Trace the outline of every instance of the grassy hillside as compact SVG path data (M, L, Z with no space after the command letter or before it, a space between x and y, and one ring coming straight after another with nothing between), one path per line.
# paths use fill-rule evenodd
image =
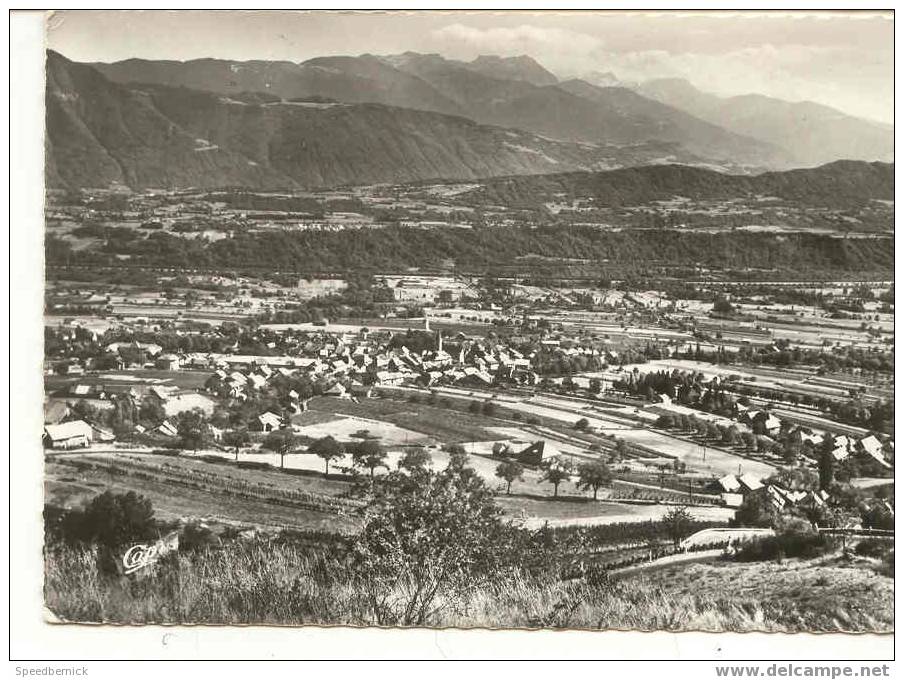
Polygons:
M893 579L877 574L868 563L847 563L834 558L764 564L696 564L619 580L571 580L513 575L471 593L466 612L448 610L430 619L431 626L490 627L561 627L607 629L816 632L893 631ZM163 562L139 581L105 574L97 568L97 550L60 547L47 552L45 596L48 608L63 620L126 623L332 624L374 625L364 594L339 560L312 552L310 546L257 539L229 544L226 548L185 552Z

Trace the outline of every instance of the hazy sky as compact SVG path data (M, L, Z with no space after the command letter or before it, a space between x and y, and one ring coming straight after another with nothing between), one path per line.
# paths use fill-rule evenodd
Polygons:
M891 13L699 13L475 12L352 13L348 12L68 11L56 13L48 22L48 46L77 61L114 61L133 57L183 60L204 57L301 61L323 55L392 54L407 51L438 53L451 58L472 59L480 54L529 55L559 76L579 76L592 71L612 72L622 80L636 81L659 77L685 77L699 87L723 96L755 92L795 101L810 100L833 106L846 112L886 122L893 122L893 17Z

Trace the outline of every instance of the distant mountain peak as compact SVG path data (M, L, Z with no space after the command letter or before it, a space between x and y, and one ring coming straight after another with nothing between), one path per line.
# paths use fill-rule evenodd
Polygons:
M705 94L689 80L681 77L665 77L652 79L639 84L640 89L646 91L666 93L673 96L697 96Z
M536 66L542 68L538 62L528 55L524 54L508 57L504 57L497 55L488 54L486 55L480 55L474 59L471 63L510 63L514 64Z
M530 56L523 54L518 56L506 57L495 55L481 55L465 65L469 68L492 77L508 80L519 80L539 86L555 85L559 79Z
M842 158L870 161L892 161L894 148L892 128L846 114L829 106L809 101L789 101L757 93L728 96L721 96L702 91L684 78L663 78L643 82L636 90L644 95L680 109L731 131L787 149L795 165L811 166Z
M610 71L593 71L583 75L581 78L573 79L583 81L599 87L603 87L622 86L624 83L618 78L614 72Z

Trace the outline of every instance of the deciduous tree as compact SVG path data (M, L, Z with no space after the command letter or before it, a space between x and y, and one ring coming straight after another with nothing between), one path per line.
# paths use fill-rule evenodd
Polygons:
M593 489L593 499L597 499L599 488L610 485L612 479L612 475L608 466L602 461L598 460L581 464L578 468L578 477L579 475L578 487L586 490Z
M320 457L325 463L325 475L329 475L329 466L331 461L338 458L343 455L343 447L338 441L331 436L326 436L313 442L309 447L308 451Z
M510 495L511 486L514 481L523 479L523 473L524 469L522 465L516 461L509 460L499 464L496 469L495 475L505 481L507 485L506 490L507 495Z
M682 540L691 533L694 519L684 507L670 509L663 517L661 521L667 533L672 540L676 549Z
M554 497L557 497L559 485L563 482L568 481L571 477L573 470L573 466L568 460L560 458L554 458L549 463L540 481L547 481L554 485Z
M354 449L352 456L353 461L355 465L369 470L371 478L373 478L376 467L386 467L385 461L387 455L383 446L377 440L369 439L359 443Z

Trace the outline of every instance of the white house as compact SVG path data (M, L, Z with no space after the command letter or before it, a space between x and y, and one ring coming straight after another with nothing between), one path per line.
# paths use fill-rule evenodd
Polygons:
M282 428L282 418L278 415L269 411L258 416L258 420L261 430L265 432L268 432Z
M53 425L46 425L44 431L44 445L55 449L68 449L86 447L91 443L93 436L92 427L84 421L79 420Z

